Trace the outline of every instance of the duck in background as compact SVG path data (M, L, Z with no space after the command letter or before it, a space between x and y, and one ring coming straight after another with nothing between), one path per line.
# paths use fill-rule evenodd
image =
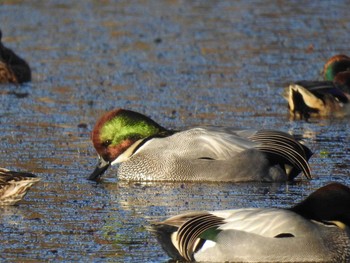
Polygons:
M17 55L10 49L4 46L2 42L2 33L0 29L0 83L12 83L19 84L31 81L31 71L28 63Z
M17 172L11 171L0 167L0 206L7 205L13 205L20 201L24 197L31 186L39 181L41 179L31 173L23 172Z
M284 96L288 102L289 110L292 117L296 119L307 119L311 117L324 117L331 116L342 117L350 114L350 57L343 55L335 55L328 60L324 66L323 73L325 81L299 81L289 85L285 91Z
M207 212L189 212L172 217L162 222L153 224L151 231L155 233L160 244L170 257L179 261L224 262L350 262L350 188L339 183L332 183L318 189L300 203L288 209L270 208L253 208Z
M194 128L181 131L168 130L142 114L133 111L122 109L115 109L103 115L96 124L92 132L92 141L99 158L99 162L93 173L88 178L97 182L110 165L120 164L118 171L118 178L123 180L138 181L214 181L229 182L262 181L268 182L292 180L302 171L307 178L311 178L308 160L312 154L309 148L303 145L292 136L283 132L271 130L237 130L206 128Z

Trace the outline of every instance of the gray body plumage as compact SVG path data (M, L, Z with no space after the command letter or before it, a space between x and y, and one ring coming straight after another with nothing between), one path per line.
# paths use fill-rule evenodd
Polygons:
M348 227L344 229L332 224L327 224L307 219L289 210L271 208L267 209L253 208L244 209L228 210L210 212L191 212L172 217L153 226L158 239L163 248L172 257L181 260L185 259L203 262L350 262L350 231ZM199 242L198 236L200 232L210 228L217 225L217 231L212 238L216 241L207 240L203 243Z
M223 130L196 128L179 132L164 138L153 138L147 141L138 148L120 164L118 171L118 178L128 180L157 180L222 181L242 182L245 181L287 181L288 177L280 165L272 165L266 154L259 149L264 143L254 141L250 138L258 132L250 130L235 130L228 132Z
M206 212L208 211L189 212L174 216L152 225L152 229L163 249L174 259L180 260L208 262L350 262L350 188L342 184L333 182L318 189L309 195L306 199L287 209L271 208L249 208Z
M232 211L229 218L226 219L227 223L219 227L223 231L218 234L215 245L209 248L204 248L205 246L194 255L195 261L223 262L227 261L232 262L349 262L350 258L350 232L341 229L333 225L327 225L317 222L308 220L288 210L274 209L243 209L241 210ZM275 237L284 233L292 234L294 237Z

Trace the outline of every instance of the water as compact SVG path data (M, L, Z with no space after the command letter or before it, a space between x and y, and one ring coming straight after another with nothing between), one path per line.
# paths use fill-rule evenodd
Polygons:
M284 86L292 81L303 79L319 79L322 66L327 58L338 53L349 54L348 35L350 24L347 1L321 1L304 3L273 1L184 1L177 0L155 1L38 1L5 0L0 2L0 26L3 32L3 41L29 62L33 71L33 82L24 86L2 85L0 91L0 119L1 131L0 146L1 166L9 169L30 171L41 177L42 181L32 188L24 200L16 207L1 208L0 225L1 229L0 262L45 262L49 261L104 262L165 262L169 259L148 230L150 224L187 210L209 210L248 207L288 207L302 199L314 190L330 181L337 181L350 185L349 119L314 119L309 122L289 120L286 104L281 95ZM116 180L117 168L110 169L101 185L86 180L97 161L89 136L98 117L106 111L117 107L126 108L144 113L166 127L179 129L184 127L200 125L279 129L301 136L315 153L310 161L315 180L299 179L296 183L280 184L247 183L243 184L175 183L129 183Z

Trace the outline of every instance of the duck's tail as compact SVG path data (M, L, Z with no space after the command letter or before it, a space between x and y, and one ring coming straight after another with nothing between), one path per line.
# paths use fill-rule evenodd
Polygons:
M270 161L275 164L280 164L285 170L289 180L294 179L302 171L306 178L311 179L311 170L308 161L313 153L309 148L297 141L294 137L287 133L273 130L261 130L256 133L250 137L251 140L259 143L256 148L265 153L266 153Z
M317 114L320 112L324 111L324 104L321 98L317 97L315 93L301 85L295 84L291 84L287 89L285 98L287 99L290 113L294 118L301 119L307 119L313 114Z
M336 85L330 81L300 81L290 85L286 90L284 96L288 102L288 106L291 114L294 118L301 119L308 119L310 116L315 114L321 116L331 115L335 111L342 108L341 104L347 103L349 102L349 98L345 91L342 89L342 85Z
M155 234L159 242L170 257L176 260L194 261L194 254L202 247L206 240L209 240L221 230L217 230L218 226L224 223L223 219L207 212L194 212L192 213L187 213L172 217L162 222L153 224L151 229Z

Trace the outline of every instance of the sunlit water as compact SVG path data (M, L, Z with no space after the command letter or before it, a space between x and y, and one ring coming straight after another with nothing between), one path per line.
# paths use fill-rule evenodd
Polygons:
M320 79L320 71L326 58L338 53L350 54L348 34L350 27L347 1L319 1L301 4L277 1L36 1L0 0L0 27L3 32L3 42L29 61L33 71L33 82L24 86L2 85L0 89L0 117L1 131L0 146L1 166L16 170L30 171L43 178L17 207L0 208L0 262L78 261L83 262L164 262L169 259L148 230L150 224L187 210L209 210L248 207L288 207L302 199L314 190L330 181L337 181L350 184L349 119L314 119L309 122L289 120L286 104L281 95L284 86L295 79ZM315 179L308 181L300 177L295 183L279 184L247 183L243 184L175 183L129 183L116 180L117 167L110 169L101 185L85 180L97 162L96 155L89 138L94 123L102 113L116 107L132 109L150 116L165 127L178 128L200 125L280 129L303 137L305 142L315 153L310 161Z

